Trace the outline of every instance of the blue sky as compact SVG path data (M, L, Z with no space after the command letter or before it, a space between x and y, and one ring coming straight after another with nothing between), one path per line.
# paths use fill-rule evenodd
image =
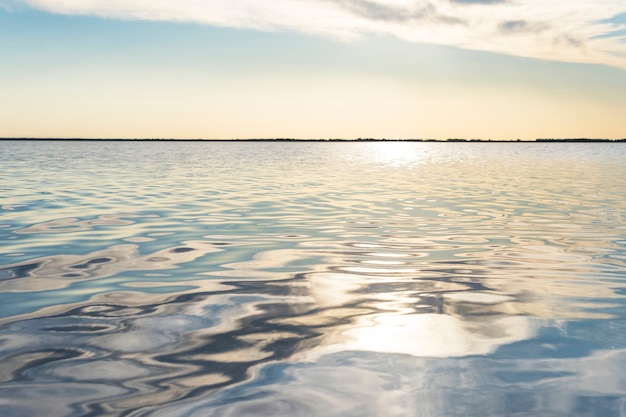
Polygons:
M626 3L605 0L596 2L519 0L416 0L282 0L223 2L211 0L153 1L45 0L0 2L0 137L185 138L260 138L283 137L310 138L434 138L533 139L539 137L626 137Z

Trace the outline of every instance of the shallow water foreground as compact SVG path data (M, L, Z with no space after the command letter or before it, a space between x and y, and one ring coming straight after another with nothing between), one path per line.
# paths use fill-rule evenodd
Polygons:
M149 417L233 416L414 417L447 416L625 416L626 408L626 143L313 143L27 142L3 141L0 149L0 416L108 416Z

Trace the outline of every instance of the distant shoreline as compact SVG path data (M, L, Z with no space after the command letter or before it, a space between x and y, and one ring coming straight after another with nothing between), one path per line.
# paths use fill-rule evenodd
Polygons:
M179 139L157 138L139 138L135 139L131 138L126 139L114 138L109 139L105 138L38 138L20 137L8 138L0 138L0 141L75 141L128 142L418 142L441 143L547 143L599 143L626 142L626 138L620 139L602 139L580 138L559 138L555 139L547 138L539 138L532 140L470 139L455 138L445 139L386 139L368 138L346 139L307 139L285 138L257 139L253 138L245 139Z

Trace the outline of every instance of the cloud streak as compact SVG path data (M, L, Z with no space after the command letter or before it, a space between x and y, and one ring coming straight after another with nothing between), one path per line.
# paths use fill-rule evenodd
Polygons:
M53 13L73 15L90 15L117 19L192 22L215 26L270 31L293 31L349 40L372 34L390 35L410 42L446 45L467 49L494 52L517 56L561 61L602 64L626 68L626 21L614 18L626 12L626 4L621 0L550 0L304 0L240 0L227 2L218 0L13 0L13 4L17 3Z

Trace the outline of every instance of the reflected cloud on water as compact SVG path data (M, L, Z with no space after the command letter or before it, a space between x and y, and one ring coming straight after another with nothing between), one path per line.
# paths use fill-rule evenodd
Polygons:
M552 301L540 295L545 282L553 299L568 299L577 293L570 284L563 294L551 291L549 276L529 289L526 269L505 268L508 279L504 280L488 266L447 261L423 263L421 256L405 256L406 248L348 242L328 251L312 248L268 250L256 253L248 262L228 263L199 277L175 281L189 288L160 294L149 291L172 282L131 279L124 285L129 289L94 294L83 301L48 307L18 320L5 319L0 338L4 368L0 375L12 395L2 394L6 408L41 413L46 398L52 401L60 390L70 394L71 402L47 409L47 415L135 415L140 416L245 415L437 415L452 412L455 404L463 404L464 415L479 415L486 403L495 415L507 409L500 396L518 396L517 391L524 387L526 406L538 407L537 391L546 382L551 396L566 386L582 392L592 382L576 385L578 378L596 380L612 369L605 362L623 361L624 350L597 354L578 362L587 352L577 353L573 359L560 347L532 341L544 328L556 325ZM47 291L69 285L64 273L80 270L80 279L95 280L134 270L167 270L237 246L195 241L138 257L136 245L124 245L78 257L64 256L10 266L15 276L2 282L5 291L26 291L28 281ZM487 359L505 347L525 342L556 355L553 360L531 361L517 358ZM306 264L307 259L326 259L328 264L316 264L317 270L269 280L253 279L253 271L270 276L273 269L296 263ZM606 285L589 286L586 297L610 297L615 293ZM470 400L482 389L495 382L501 387L481 396L487 403ZM607 391L622 393L620 379L605 383ZM25 392L36 393L38 402L24 404ZM390 264L377 262L382 259L403 259ZM591 271L577 269L581 277ZM493 359L500 365L491 371ZM13 403L12 396L23 400ZM575 406L565 402L563 408Z
M165 271L176 268L179 264L191 262L200 257L212 252L219 252L221 245L210 242L194 241L196 242L184 242L179 246L158 251L145 255L141 255L138 250L138 245L130 244L117 245L83 255L53 255L20 263L5 265L0 268L0 292L24 292L41 291L64 288L81 281L100 279L131 271Z
M7 252L0 267L0 407L8 415L144 417L237 416L389 416L393 417L539 415L549 416L626 415L626 328L624 324L625 216L623 177L616 162L610 174L592 164L583 172L574 172L572 161L560 164L539 153L530 158L492 147L494 154L480 155L466 147L445 148L435 145L309 147L303 144L267 149L212 144L208 151L197 144L194 152L182 151L186 166L166 174L145 148L134 148L152 163L129 184L111 167L105 203L98 205L98 189L94 185L65 207L38 206L38 194L13 192L2 230ZM159 174L165 183L154 184L150 176ZM84 217L76 213L80 207L92 208ZM576 153L577 164L589 157Z

